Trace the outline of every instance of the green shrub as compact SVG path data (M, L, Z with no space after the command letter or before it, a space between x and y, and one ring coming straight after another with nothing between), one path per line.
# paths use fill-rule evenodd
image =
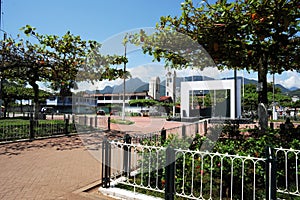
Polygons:
M236 160L224 159L216 155L212 161L209 154L204 152L198 153L199 150L203 149L203 145L210 145L212 148L211 152L217 152L221 154L225 154L256 157L257 158L265 158L266 147L270 147L277 148L281 147L289 149L300 149L300 136L296 135L292 132L280 132L280 130L268 130L262 134L259 129L248 129L250 136L241 136L238 131L228 137L223 137L216 141L212 140L208 137L197 134L194 138L187 138L183 139L179 138L175 135L170 135L165 142L164 147L170 146L179 149L188 149L195 153L176 153L175 187L177 192L189 195L192 191L195 196L200 195L200 183L201 185L204 199L209 197L210 189L212 189L212 198L219 198L221 185L224 197L228 196L231 187L230 182L232 175L234 180L233 191L235 195L234 199L239 199L241 196L242 177L244 182L244 199L253 199L253 190L254 172L256 183L256 194L255 198L260 199L264 198L265 192L265 162L258 162L255 168L251 159L247 160L235 159ZM166 158L165 151L160 151L156 154L154 149L150 148L138 153L143 153L143 164L144 168L140 168L140 173L137 178L142 182L138 184L147 183L154 189L157 184L160 189L164 187L165 168L156 171L157 163L161 163L160 168L164 165ZM288 181L292 185L288 187L292 189L298 175L296 168L300 169L300 163L297 165L297 156L293 154L288 155L289 162L287 166L288 172ZM285 171L285 160L284 155L278 154L277 165L277 179L278 187L284 187ZM152 140L144 140L142 145L155 145ZM245 168L244 177L242 176L242 172ZM231 170L233 165L234 170L233 175ZM222 185L220 175L222 171ZM230 128L225 131L232 131ZM280 196L286 197L284 194Z
M115 119L111 119L111 123L119 124L130 125L135 123L132 121L127 120Z

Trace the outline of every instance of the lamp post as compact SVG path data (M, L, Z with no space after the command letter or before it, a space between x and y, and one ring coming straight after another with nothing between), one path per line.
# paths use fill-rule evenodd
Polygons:
M239 117L237 115L237 99L238 101L237 96L237 70L238 69L234 68L234 88L235 102L234 108L235 112L234 117L235 115L235 118Z
M123 71L124 69L123 80L123 98L122 113L122 119L124 122L125 118L125 99L126 91L125 93L126 87L126 73L125 75L126 71L126 62L124 62L124 67ZM128 42L124 41L124 55L126 59L126 43Z
M273 75L273 103L272 110L273 108L272 113L273 115L272 116L273 120L277 120L277 116L275 102L275 72Z
M3 79L2 74L1 72L0 81L0 118L3 114L2 112L3 96ZM2 9L1 4L2 6L2 1L0 0L0 13L1 11L0 16L0 32L1 30L4 34L3 35L3 40L6 40L7 36L7 33L3 30L1 28L2 13ZM2 61L1 66L4 67L4 54L3 52L1 59L2 59L1 61L1 63ZM4 48L4 44L3 42L2 51Z

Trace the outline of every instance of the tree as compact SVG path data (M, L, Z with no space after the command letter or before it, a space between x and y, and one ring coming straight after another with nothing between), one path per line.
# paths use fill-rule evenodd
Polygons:
M131 105L138 105L142 108L141 109L146 106L148 107L149 106L157 105L159 102L153 99L133 99L135 100L130 100L129 103Z
M173 17L169 16L162 16L158 25L157 29L175 31L189 36L203 46L213 59L219 68L243 69L257 71L259 84L258 102L264 105L268 104L267 93L267 73L281 73L286 70L299 70L299 29L299 16L300 2L297 0L266 0L262 1L250 0L238 0L231 2L224 0L219 0L214 4L209 4L207 0L202 1L204 4L195 4L190 0L186 0L181 5L182 15ZM175 57L172 52L164 52L159 48L145 48L145 51L155 56L159 59L163 57L168 58ZM268 120L260 120L260 125L263 130L267 127ZM262 119L266 116L261 116Z
M253 111L258 109L258 95L256 87L258 87L254 84L246 84L245 86L244 99L243 97L244 107L244 111ZM279 87L275 87L274 95L274 99L275 103L277 103L282 106L286 106L290 104L292 98L282 93L281 89ZM267 91L268 103L267 108L269 108L272 106L273 102L273 87L272 83L268 83L267 86Z
M293 101L287 102L286 101L285 106L290 108L289 113L290 115L290 110L291 112L293 107L294 116L294 120L297 120L297 114L298 116L297 109L298 108L300 108L300 100L294 102Z
M46 56L40 52L37 44L33 44L28 41L24 42L23 39L18 38L17 40L9 38L6 40L2 41L2 45L1 54L2 56L1 73L2 82L4 79L12 81L13 80L21 84L27 83L33 88L34 94L34 100L36 107L36 113L35 117L37 117L38 110L39 106L39 89L38 82L46 79L49 73L49 65L44 62Z
M1 91L2 95L1 95L4 107L5 107L4 113L4 117L6 117L7 108L14 103L15 103L16 100L20 100L33 99L34 95L34 92L32 88L30 88L26 87L26 85L16 82L7 80L3 80L2 82ZM45 102L46 100L51 94L48 92L41 90L39 93L39 102Z
M65 96L71 95L71 88L76 87L76 81L91 81L107 79L115 79L123 75L123 71L111 67L111 65L120 64L128 61L121 56L109 56L111 55L104 56L99 53L101 45L95 41L84 41L78 36L72 35L69 31L61 37L54 35L42 35L37 33L34 27L27 25L21 28L26 35L31 36L37 39L37 43L33 43L19 38L17 40L10 38L6 40L2 41L2 47L1 51L2 59L1 72L3 77L10 79L18 79L19 82L26 83L32 86L34 92L35 112L35 116L37 119L39 108L39 87L38 82L48 82L54 90L60 90L60 95L64 97Z

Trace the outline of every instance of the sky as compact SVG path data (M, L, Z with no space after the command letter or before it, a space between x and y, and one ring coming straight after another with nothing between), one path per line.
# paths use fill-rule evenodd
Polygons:
M16 38L17 34L21 34L20 28L28 24L36 28L36 31L42 34L49 34L62 35L69 31L75 35L80 35L83 40L95 40L103 44L106 48L110 49L111 39L115 40L128 31L137 30L147 27L154 28L159 21L161 16L181 16L180 4L185 0L153 0L149 1L141 0L87 0L83 1L75 0L53 0L49 1L43 0L2 0L2 7L1 30L7 32L9 36ZM143 55L140 48L128 53L129 60L128 69L134 77L138 77L145 81L154 76L163 76L164 72L163 63L152 63L152 59L148 56ZM275 75L275 83L280 84L288 88L296 87L300 87L300 75L296 72L286 72L281 75ZM223 77L232 77L234 72L227 70L221 72L213 70L209 70L205 72L194 71L182 72L182 74L194 74L217 75ZM239 71L238 75L243 75L248 78L253 79L257 79L257 73L243 71ZM112 82L104 81L95 86L99 90ZM269 81L272 81L272 76L268 76ZM202 3L200 0L195 2Z

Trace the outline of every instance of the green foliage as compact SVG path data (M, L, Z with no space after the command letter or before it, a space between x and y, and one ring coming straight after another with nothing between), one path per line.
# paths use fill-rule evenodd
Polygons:
M252 84L246 84L245 87L244 96L242 101L244 102L244 109L249 111L253 110L257 110L258 104L258 94L256 89L256 85ZM286 95L281 92L280 88L275 88L274 97L275 102L282 106L289 106L291 102L291 97L290 97ZM268 103L269 107L273 102L273 87L271 83L269 83L268 86L267 94L269 105Z
M7 101L10 102L13 100L29 99L33 99L34 95L34 92L32 88L26 87L26 85L11 81L7 80L4 80L2 84L2 99ZM51 95L50 93L42 90L40 90L39 95L39 97L40 101L44 100Z
M258 158L265 158L266 147L279 147L296 149L300 149L300 141L299 130L296 134L295 130L283 132L279 130L268 130L263 134L259 133L260 129L248 129L249 135L232 138L221 138L216 142L211 141L208 136L200 136L198 133L193 139L189 138L182 139L173 134L169 136L163 146L176 148L175 187L176 191L188 195L193 191L193 195L198 196L202 194L204 198L209 198L210 192L213 198L219 198L221 188L223 192L223 197L231 196L229 192L231 187L230 182L232 176L234 183L232 187L235 200L241 197L242 179L243 181L244 199L253 199L253 190L254 172L255 174L256 194L255 198L259 199L265 197L265 163L261 161L257 161L254 169L254 162L250 159L246 159L251 157ZM165 182L164 178L165 172L164 168L157 170L158 164L163 165L166 161L166 152L159 147L153 147L159 144L156 140L148 139L142 141L142 145L150 146L138 152L143 158L140 164L140 174L135 178L137 184L143 185L154 188L159 185L159 189L163 189ZM277 157L278 181L278 187L284 188L285 172L285 153L278 153ZM297 174L295 170L297 160L295 154L288 153L288 160L289 183L295 183L295 178ZM200 150L208 143L213 144L213 149L209 152L204 152ZM223 156L227 154L245 156L243 159L236 158L232 159ZM235 129L230 123L226 129L222 132L229 132ZM244 176L241 175L244 168ZM223 182L221 183L221 172ZM189 148L189 152L184 151ZM236 135L241 133L239 130ZM293 185L288 187L292 189Z
M300 89L296 89L298 90L291 91L288 93L290 97L291 96L300 96Z
M122 56L111 56L109 55L105 56L101 55L99 50L102 46L98 42L91 40L88 41L82 40L80 36L76 36L67 31L67 33L60 37L56 35L42 35L35 32L35 28L28 25L21 29L27 35L35 37L39 43L35 50L40 53L43 58L39 60L39 62L45 70L40 70L46 77L46 81L51 82L52 86L55 90L60 89L62 97L70 95L70 89L75 87L75 77L77 81L89 81L109 79L112 80L123 76L123 72L120 68L119 70L110 68L111 65L118 65L127 61L127 59Z
M119 124L130 125L135 123L132 121L127 120L115 119L111 119L111 123Z
M120 69L110 67L113 65L117 65L128 62L124 56L112 55L101 55L99 50L101 46L97 41L88 41L82 40L80 36L73 35L69 31L61 37L55 35L39 34L34 27L27 25L19 30L32 39L36 39L35 43L21 38L9 38L1 41L0 50L2 57L0 70L2 79L7 79L18 82L28 84L33 88L34 93L35 111L36 109L35 117L37 117L39 108L39 87L38 82L49 83L51 88L59 92L62 97L73 95L70 90L77 87L76 81L91 81L108 79L110 80L122 77L127 73Z
M29 139L30 127L30 122L27 118L27 120L15 119L7 119L3 120L0 120L0 142L3 141L11 141L23 139ZM41 137L54 136L52 135L64 134L65 124L66 123L62 120L41 120L33 122L33 129L36 138ZM76 130L74 124L70 123L68 129L70 133L72 133L76 132Z
M299 68L298 57L297 53L299 46L299 19L297 13L299 13L299 2L295 0L285 1L270 1L266 2L242 0L233 2L223 1L218 1L214 4L209 4L207 0L202 4L195 4L190 0L186 0L181 5L182 15L179 17L162 17L158 25L161 29L167 27L188 35L202 45L206 49L216 62L228 67L235 67L258 70L258 64L262 59L268 63L269 71L279 73L289 69L293 70Z
M129 103L131 105L140 105L142 107L146 106L150 106L157 105L158 103L158 101L151 99L133 99L135 100L130 100Z
M289 106L293 108L300 108L300 100L299 100L295 102L290 102Z
M300 65L299 48L300 40L299 33L300 29L299 22L299 0L281 1L275 0L265 1L243 0L231 1L227 0L217 1L211 4L206 0L196 4L191 0L186 0L181 4L182 16L162 16L157 26L157 33L147 36L143 30L137 35L133 36L132 43L137 44L142 44L144 52L152 56L155 60L159 61L162 59L166 60L167 65L177 69L185 68L190 66L202 69L209 66L215 66L215 64L221 69L227 68L234 69L244 69L258 72L258 81L262 86L257 97L259 103L268 104L267 91L267 76L268 72L273 74L277 73L281 73L288 70L300 70ZM267 120L259 120L260 124L262 128L267 127ZM213 59L214 63L206 59L209 55ZM182 36L189 36L192 42ZM260 116L263 119L267 116Z

